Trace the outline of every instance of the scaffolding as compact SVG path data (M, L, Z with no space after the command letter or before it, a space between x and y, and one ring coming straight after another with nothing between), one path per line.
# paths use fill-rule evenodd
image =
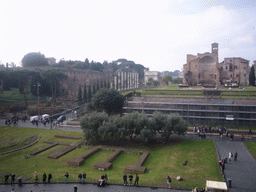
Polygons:
M148 116L152 116L155 111L164 112L162 113L168 114L173 113L177 113L190 123L194 125L199 124L199 125L204 124L215 126L232 126L234 127L239 126L243 126L247 127L256 125L256 105L250 105L228 104L217 104L195 103L181 103L159 102L144 102L128 101L124 107L124 113L129 113L133 111L145 112Z

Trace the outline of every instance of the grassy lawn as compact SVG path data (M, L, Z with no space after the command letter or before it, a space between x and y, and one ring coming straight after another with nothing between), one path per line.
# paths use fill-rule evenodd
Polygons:
M83 133L72 132L68 132L57 130L49 130L9 127L0 127L1 142L0 147L6 146L5 142L9 142L7 138L17 138L18 135L22 135L20 140L24 140L24 135L40 135L41 139L38 143L28 148L12 153L1 155L0 160L1 164L0 169L0 173L8 173L15 172L16 176L23 175L28 176L33 178L33 174L35 171L39 173L39 180L41 181L43 173L47 173L51 172L53 176L53 181L64 181L64 175L67 171L70 176L69 181L78 181L77 175L85 171L87 174L87 181L96 181L105 172L109 178L109 182L116 183L122 183L122 178L124 168L128 165L134 165L140 157L140 154L126 153L122 153L118 158L113 161L113 167L109 170L103 172L93 168L93 165L97 162L105 160L113 151L102 150L96 153L86 160L82 166L78 167L67 166L67 161L72 158L79 156L89 151L88 146L83 146L74 150L58 159L51 159L46 157L65 147L60 145L54 147L35 156L31 156L30 153L35 151L48 145L42 140L49 140L67 143L74 143L79 140L60 139L54 138L54 134L64 134L74 136L83 136ZM168 174L173 179L172 186L177 187L193 188L197 186L201 188L205 186L205 180L211 180L222 181L214 142L209 140L175 140L175 142L163 145L158 144L146 145L137 144L133 146L135 151L148 151L150 154L143 165L147 167L146 174L140 174L140 179L139 184L143 185L166 186L166 178ZM180 176L185 180L181 181L176 181L176 176ZM182 164L183 160L189 161L184 167ZM27 159L21 157L25 155L31 157ZM0 182L4 182L3 178L0 178ZM33 179L29 181L35 181Z
M141 89L135 91L141 93L142 96L167 97L197 97L204 96L202 88L200 87L179 88L179 84L171 84L173 85L163 86L159 86L154 88L142 89ZM241 89L234 89L230 90L227 88L223 88L219 89L220 93L221 98L230 98L228 99L235 98L249 98L247 97L255 98L256 96L256 87L248 86L244 86L242 87L246 89L245 90ZM122 92L123 95L133 91L128 91L126 92Z
M254 157L256 160L256 143L254 142L245 142L245 144L251 153Z

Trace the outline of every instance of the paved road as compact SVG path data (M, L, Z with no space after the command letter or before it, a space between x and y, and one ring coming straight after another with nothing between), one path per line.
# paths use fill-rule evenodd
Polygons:
M216 147L219 154L220 158L228 158L228 153L231 152L234 154L236 150L238 154L238 159L236 162L232 159L231 163L226 164L225 169L225 175L226 179L231 179L232 181L232 188L229 190L233 192L240 191L245 191L247 192L252 191L256 192L256 162L253 156L252 156L243 142L237 142L226 140L227 141L223 141L217 140L219 141L215 141Z
M104 187L97 187L97 185L91 184L86 184L84 185L80 184L76 184L78 188L78 192L86 191L87 192L128 192L132 191L139 192L189 192L185 190L164 189L162 188L137 187L133 186L112 185L107 185ZM9 192L13 189L17 192L65 192L69 192L74 191L74 184L24 184L21 186L16 186L18 185L13 186L7 185L0 185L0 191L5 192Z

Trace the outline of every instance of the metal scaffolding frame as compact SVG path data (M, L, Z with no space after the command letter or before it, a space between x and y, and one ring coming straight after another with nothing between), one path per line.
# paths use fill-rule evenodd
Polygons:
M195 103L180 103L158 102L147 102L141 101L143 102L128 101L124 107L124 113L129 113L133 111L145 112L148 116L152 115L154 111L158 111L169 114L170 113L177 113L183 117L187 121L194 124L209 124L222 125L245 126L251 126L256 125L256 105L251 105L229 104L217 104ZM234 120L231 120L226 116L232 116Z

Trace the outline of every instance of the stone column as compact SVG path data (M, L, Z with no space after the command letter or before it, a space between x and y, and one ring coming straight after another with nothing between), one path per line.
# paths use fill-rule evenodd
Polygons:
M112 89L114 87L115 90L117 90L117 76L114 76L114 83L113 87L111 86Z
M121 83L120 90L123 90L123 72L121 72L121 76L120 81Z
M121 72L118 72L118 79L117 77L118 81L117 79L118 90L122 90L120 89L121 87Z
M128 73L124 72L124 90L128 89L127 88L127 74Z
M128 71L127 78L127 88L129 91L130 87L130 73Z
M134 90L135 86L135 73L133 71L132 76L132 87Z
M137 88L139 88L139 73L137 73Z

